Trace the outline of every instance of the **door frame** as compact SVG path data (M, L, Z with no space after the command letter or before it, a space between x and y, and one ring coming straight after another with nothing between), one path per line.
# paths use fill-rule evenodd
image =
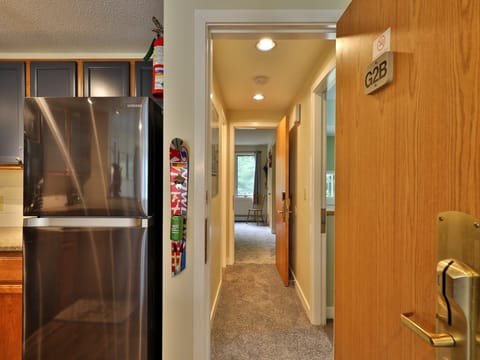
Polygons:
M227 32L231 29L238 32L240 27L246 32L262 25L267 25L284 29L289 29L293 32L305 30L305 28L315 29L330 24L335 25L344 10L332 9L305 9L237 10L197 9L195 13L194 26L195 32L194 55L195 60L194 73L194 93L195 97L194 112L195 116L194 121L196 150L193 155L195 186L193 194L195 216L193 222L193 233L200 234L195 240L195 248L202 249L205 245L209 248L209 240L205 230L208 214L209 195L207 191L210 175L203 164L207 164L210 144L208 133L210 108L211 78L211 35L214 30ZM193 255L193 269L194 277L193 296L196 300L193 306L193 352L195 359L210 359L210 353L210 271L208 257L206 265L205 253L201 251L195 251Z
M321 209L326 207L325 200L326 154L326 107L323 102L321 93L326 89L328 76L335 67L335 61L331 61L312 87L311 95L312 111L314 118L312 125L313 162L311 177L313 202L312 202L314 214L321 214ZM316 277L312 277L312 287L314 295L312 299L312 323L322 325L326 325L327 315L333 315L333 309L327 309L327 251L326 232L321 234L321 221L311 223L312 228L311 231L313 237L312 248L312 254L320 254L319 258L314 261L316 255L312 255L312 271L321 275ZM323 141L317 141L319 136Z
M226 215L227 227L226 262L227 265L233 265L235 258L235 243L234 234L235 212L235 203L234 199L235 193L235 143L236 143L235 136L235 130L244 128L267 129L276 129L278 122L269 121L267 122L250 121L246 122L233 122L228 124L229 129L228 154L228 178L227 203L227 211Z

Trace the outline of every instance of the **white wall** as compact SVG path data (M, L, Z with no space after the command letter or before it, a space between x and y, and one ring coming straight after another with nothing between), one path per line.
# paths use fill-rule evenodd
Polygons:
M21 227L23 220L23 170L12 170L0 170L0 227Z
M349 0L293 0L244 0L240 1L208 0L187 1L165 0L164 16L165 38L165 160L164 192L168 194L168 144L173 137L183 138L190 148L191 158L191 179L189 185L189 222L187 230L187 268L182 274L172 278L168 270L169 256L168 241L164 245L164 270L163 341L163 358L167 360L207 359L209 352L208 346L209 338L208 329L209 289L205 290L205 282L209 282L209 266L203 264L204 242L204 233L203 229L205 209L204 205L205 191L205 129L202 119L207 116L203 111L206 107L206 99L196 97L196 91L201 94L205 89L201 74L195 73L195 69L201 72L206 68L202 65L204 54L195 54L195 48L203 49L202 39L195 43L196 36L203 31L202 25L195 27L195 9L254 9L261 10L288 9L289 11L267 14L256 10L255 15L258 19L267 18L272 21L287 21L292 19L292 9L345 9ZM164 223L169 224L169 204L166 196L164 204ZM169 238L168 226L164 227L164 238Z
M248 215L248 210L252 208L253 204L253 198L250 196L235 196L234 201L234 205L235 221L244 221L247 219Z
M222 214L226 214L226 165L227 127L222 98L218 92L217 84L213 80L213 86L211 100L212 105L215 109L217 116L216 123L212 123L212 131L218 131L218 168L216 178L216 184L210 184L210 191L211 195L209 231L210 239L210 321L213 321L217 303L220 293L222 281L222 270L225 265L226 253L225 254L226 238L226 223L222 219Z

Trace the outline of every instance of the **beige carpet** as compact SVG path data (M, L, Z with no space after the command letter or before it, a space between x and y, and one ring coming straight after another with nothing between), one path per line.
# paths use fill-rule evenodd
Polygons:
M212 327L211 360L241 360L246 359L271 360L333 360L332 344L324 328L310 324L293 286L284 288L274 264L274 244L266 245L269 241L257 241L255 235L245 235L260 233L262 229L247 228L257 226L241 224L236 229L236 235L244 239L236 244L236 252L240 251L240 256L236 260L236 264L225 269L223 277L223 284L215 318ZM250 250L257 249L261 255L250 253L241 247L245 243L249 244ZM269 261L261 264L260 261Z
M275 264L275 237L268 226L258 226L254 223L235 223L235 264Z

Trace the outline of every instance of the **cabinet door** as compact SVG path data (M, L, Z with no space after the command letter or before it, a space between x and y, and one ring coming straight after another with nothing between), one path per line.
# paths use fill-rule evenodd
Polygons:
M32 62L30 66L31 72L31 89L30 87L31 96L52 97L72 97L76 96L76 62Z
M5 257L0 253L0 347L0 359L17 360L22 360L22 256L9 256Z
M136 92L136 96L152 96L152 62L151 61L147 62L135 62Z
M135 75L136 85L135 83L136 91L136 96L143 96L150 97L161 106L163 105L163 100L158 98L152 97L152 61L146 62L142 62L140 61L135 63Z
M0 338L0 359L17 360L21 360L22 356L22 291L21 284L9 285L0 284L0 309L1 313L0 320L0 331L2 335Z
M86 62L83 64L84 78L84 96L99 96L130 96L130 81L129 62Z
M25 92L24 62L0 62L0 156L0 164L15 164L23 160L23 107Z

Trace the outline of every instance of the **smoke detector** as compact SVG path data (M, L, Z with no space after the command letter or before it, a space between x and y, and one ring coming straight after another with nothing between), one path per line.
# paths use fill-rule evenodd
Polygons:
M256 85L264 85L269 81L269 77L264 75L257 75L259 76L255 76L254 81Z

